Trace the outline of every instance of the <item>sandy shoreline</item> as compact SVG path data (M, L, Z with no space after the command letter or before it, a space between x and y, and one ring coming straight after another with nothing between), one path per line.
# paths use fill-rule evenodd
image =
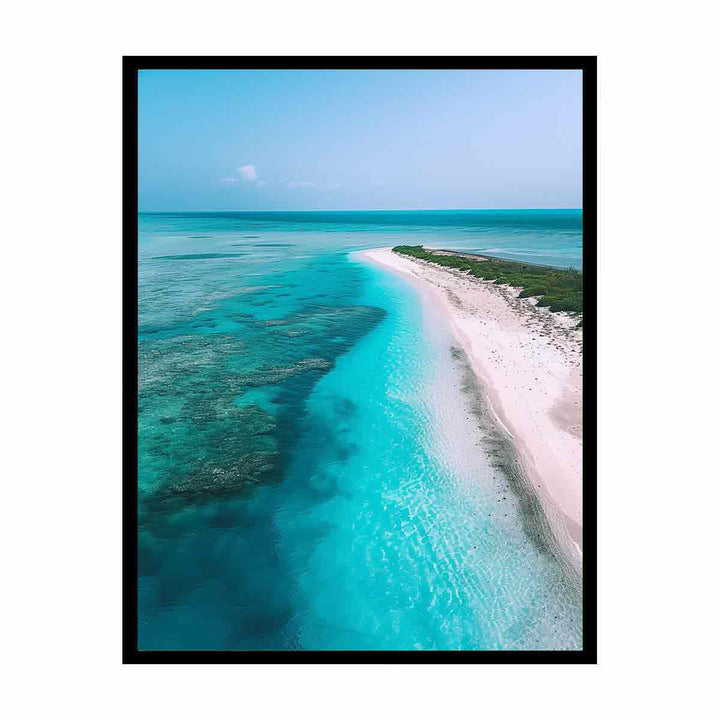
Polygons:
M533 299L519 299L517 290L484 282L454 270L393 253L389 247L359 253L360 257L404 276L421 287L424 293L446 316L454 334L466 353L476 375L483 386L499 422L512 437L525 473L541 503L558 543L573 565L580 569L582 564L582 332L574 329L578 319L535 307Z

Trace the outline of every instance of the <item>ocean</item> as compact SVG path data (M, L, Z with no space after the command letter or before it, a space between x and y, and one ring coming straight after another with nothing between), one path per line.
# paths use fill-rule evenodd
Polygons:
M582 267L582 213L576 210L454 211L143 213L138 217L139 281L139 506L139 649L450 650L576 649L582 646L580 589L528 520L527 505L516 493L518 472L511 443L492 423L482 393L442 321L421 305L414 288L398 277L359 260L358 250L402 244L422 244L562 267Z

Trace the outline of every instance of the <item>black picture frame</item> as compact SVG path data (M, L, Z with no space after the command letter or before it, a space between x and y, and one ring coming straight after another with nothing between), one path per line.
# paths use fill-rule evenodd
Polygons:
M123 513L123 617L122 660L124 664L191 663L283 663L394 664L399 663L558 664L597 664L597 56L420 56L416 57L372 56L221 57L205 56L124 56L123 63ZM583 195L583 269L584 277L583 352L583 650L574 651L309 651L299 650L257 651L139 650L137 643L138 609L137 502L138 459L137 404L138 257L137 234L138 196L138 72L145 69L210 70L235 69L269 69L484 70L581 70L583 74Z

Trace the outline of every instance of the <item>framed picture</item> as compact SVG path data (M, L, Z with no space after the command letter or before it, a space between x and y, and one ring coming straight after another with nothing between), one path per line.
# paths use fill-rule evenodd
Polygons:
M125 57L124 67L124 663L596 663L596 57Z

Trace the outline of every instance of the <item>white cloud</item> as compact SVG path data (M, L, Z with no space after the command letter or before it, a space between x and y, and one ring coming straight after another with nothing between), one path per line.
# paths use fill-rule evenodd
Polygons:
M241 180L253 184L258 187L262 188L268 186L267 182L259 177L256 167L253 165L247 164L236 169L240 177L228 177L219 179L221 183L237 183Z
M312 188L316 187L316 183L308 181L301 181L297 182L292 180L288 182L288 187L293 189L298 187L307 188Z
M255 181L259 179L257 173L255 166L248 164L237 168L237 172L241 175L242 179L246 181Z

